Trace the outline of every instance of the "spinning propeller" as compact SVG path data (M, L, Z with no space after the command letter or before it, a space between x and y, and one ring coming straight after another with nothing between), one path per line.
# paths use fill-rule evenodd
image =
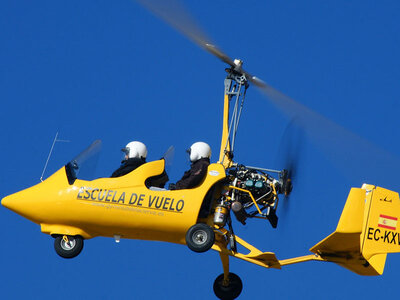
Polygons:
M284 131L278 150L278 159L279 165L284 166L284 171L287 171L281 175L283 184L283 190L284 198L282 203L284 208L283 212L285 212L289 209L290 201L289 202L293 182L295 182L298 174L300 160L302 156L303 152L303 145L304 139L302 130L298 127L296 122L296 118L293 118L287 126Z

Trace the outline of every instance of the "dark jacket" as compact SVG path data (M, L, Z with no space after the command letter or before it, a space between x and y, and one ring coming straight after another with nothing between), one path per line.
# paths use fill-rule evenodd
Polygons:
M200 183L205 177L207 173L207 169L210 163L210 162L209 158L200 158L202 159L198 160L191 165L191 169L185 172L182 178L176 183L175 188L176 189L187 189L195 187L200 184Z
M164 170L162 174L151 177L147 179L146 179L145 183L146 187L155 187L164 188L166 183L167 181L168 183L169 178L165 170Z
M142 158L130 158L127 160L123 161L120 167L112 173L111 177L119 177L127 174L134 170L138 167L147 162L146 161L146 160Z

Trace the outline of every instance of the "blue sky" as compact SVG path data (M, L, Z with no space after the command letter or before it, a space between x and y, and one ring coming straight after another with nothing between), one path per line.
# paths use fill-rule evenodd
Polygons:
M1 198L38 182L56 131L70 143L57 143L45 177L57 170L95 139L104 141L96 176L109 176L119 165L121 147L132 140L142 140L149 149L148 160L158 159L170 145L175 145L175 159L170 175L172 181L177 181L189 165L185 149L198 139L208 142L213 150L212 160L217 161L221 132L224 64L199 48L132 0L112 1L3 1L0 5L0 85L2 107L0 111L1 163ZM243 59L246 69L301 103L347 129L338 133L323 125L310 128L320 138L306 139L298 177L289 207L279 212L280 222L277 230L261 220L250 220L245 227L235 221L235 233L261 250L274 252L282 259L308 254L308 249L334 230L351 187L358 187L365 182L400 191L398 180L400 133L398 87L400 76L400 27L398 19L400 5L398 1L203 1L187 2L187 7L216 44L232 57ZM0 257L2 270L0 283L3 299L68 299L213 299L212 283L222 270L218 254L212 251L202 254L193 253L184 246L157 242L123 240L118 245L110 238L96 238L86 242L83 252L73 260L60 259L53 250L53 238L41 233L39 226L2 207L0 211L1 238ZM391 297L396 293L400 256L393 254L388 256L384 275L379 277L362 277L331 263L310 262L286 267L281 270L269 270L231 258L231 270L242 278L244 286L240 299L337 299ZM235 161L249 165L279 168L279 146L289 119L254 87L250 87L237 138ZM369 141L353 137L350 132Z

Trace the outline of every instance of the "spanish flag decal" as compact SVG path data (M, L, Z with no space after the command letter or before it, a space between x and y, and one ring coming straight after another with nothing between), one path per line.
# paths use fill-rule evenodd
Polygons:
M381 214L379 218L378 225L378 227L380 227L392 230L396 230L398 218L385 215L383 215Z

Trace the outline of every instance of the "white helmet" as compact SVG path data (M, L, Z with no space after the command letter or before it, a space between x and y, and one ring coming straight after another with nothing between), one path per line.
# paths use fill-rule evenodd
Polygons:
M197 142L193 144L192 145L192 146L187 150L190 156L190 161L193 162L194 162L202 158L210 158L211 156L211 150L210 146L206 143L202 142Z
M129 143L128 143L125 148L121 149L128 157L129 158L141 158L145 159L147 156L147 150L146 145L141 142L137 141L133 141Z

